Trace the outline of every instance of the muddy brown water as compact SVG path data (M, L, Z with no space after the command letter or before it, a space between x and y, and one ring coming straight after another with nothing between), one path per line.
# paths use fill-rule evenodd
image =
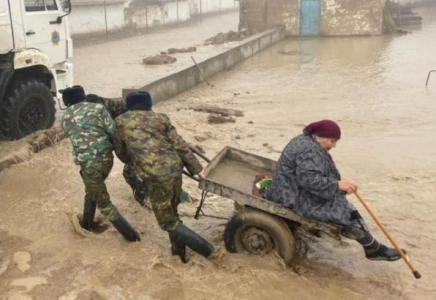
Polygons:
M434 199L436 171L436 76L431 80L428 88L424 86L428 70L436 68L436 11L422 11L425 18L422 30L403 36L289 39L240 64L231 71L210 79L216 87L201 85L169 101L156 105L156 111L168 113L178 130L189 142L197 143L195 136L207 137L201 144L211 157L228 145L275 160L290 138L300 133L305 123L324 118L336 119L341 126L344 135L332 154L344 178L351 178L359 181L361 193L388 228L399 244L408 250L412 261L424 277L416 281L404 263L371 262L366 260L360 247L353 241L345 240L341 243L324 236L311 240L307 257L295 270L285 268L279 259L273 255L262 257L226 253L223 249L224 220L205 218L195 221L193 217L200 193L193 181L185 180L184 188L192 194L194 201L180 207L184 222L209 240L219 249L220 256L210 261L189 252L191 263L184 265L170 255L167 233L160 231L151 212L136 205L127 184L122 179L122 165L117 161L107 181L111 197L121 212L141 233L142 242L132 244L126 243L113 228L91 238L83 238L74 232L67 215L81 210L84 192L77 167L72 163L71 148L67 140L34 156L32 160L12 167L0 175L0 292L2 299L147 299L358 299L436 299L435 277L436 207ZM197 105L213 105L245 111L245 115L232 124L207 124L207 114L187 109ZM206 213L230 218L233 210L233 202L214 196L209 196L204 209ZM388 243L355 198L348 197L361 211L375 236L382 241ZM89 79L94 86L104 85L104 75Z

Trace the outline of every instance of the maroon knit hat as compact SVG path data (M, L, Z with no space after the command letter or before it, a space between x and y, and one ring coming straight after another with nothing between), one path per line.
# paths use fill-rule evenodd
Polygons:
M340 128L337 123L331 120L320 120L322 121L314 122L308 125L303 129L303 133L312 135L313 134L314 134L319 137L330 138L334 139L339 140L341 136L341 132Z

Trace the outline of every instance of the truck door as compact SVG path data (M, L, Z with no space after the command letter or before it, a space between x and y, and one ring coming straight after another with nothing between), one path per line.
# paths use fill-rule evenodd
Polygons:
M12 28L9 12L9 6L7 1L5 0L0 0L0 54L6 53L12 50L13 49Z
M65 61L67 58L67 32L66 28L67 24L66 20L62 20L60 24L56 22L57 18L64 14L63 10L60 4L57 0L21 0L22 2L24 24L25 40L26 48L35 48L40 50L48 55L52 64L56 64Z

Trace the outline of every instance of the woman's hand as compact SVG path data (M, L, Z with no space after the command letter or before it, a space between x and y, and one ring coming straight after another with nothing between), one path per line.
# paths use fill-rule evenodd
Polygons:
M358 184L355 182L351 180L347 180L345 179L338 182L339 186L339 188L341 191L345 191L348 194L356 192L358 188Z

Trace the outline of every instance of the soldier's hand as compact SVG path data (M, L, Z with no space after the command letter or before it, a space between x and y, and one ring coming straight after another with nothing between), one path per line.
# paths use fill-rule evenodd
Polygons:
M197 174L200 178L204 178L205 176L205 175L204 171L202 171Z

